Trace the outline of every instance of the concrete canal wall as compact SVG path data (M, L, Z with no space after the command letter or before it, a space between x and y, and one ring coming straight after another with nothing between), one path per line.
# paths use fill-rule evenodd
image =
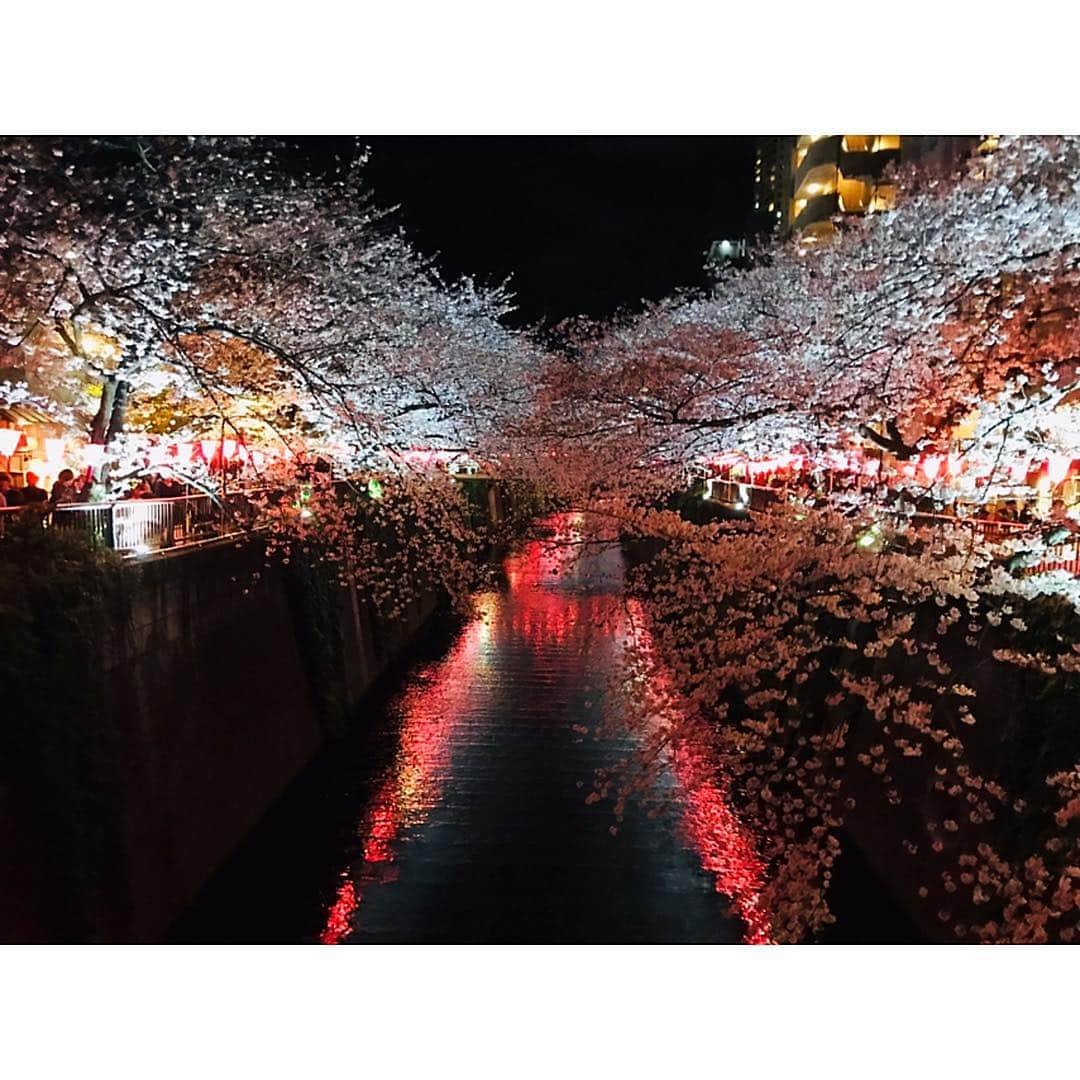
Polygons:
M267 567L260 543L224 543L143 562L130 586L126 616L101 644L104 666L102 712L110 718L108 789L93 795L116 809L108 827L109 867L94 866L96 900L77 931L71 928L71 887L58 881L59 850L48 834L38 831L17 777L0 787L0 871L4 879L0 918L0 942L86 940L126 942L156 941L327 739L340 719L325 716L328 682L340 712L347 717L387 665L401 652L438 605L434 591L413 602L393 624L379 618L352 587L331 594L333 610L323 616L318 645L327 655L313 657L304 580L276 561Z
M147 942L161 939L168 927L320 748L351 726L364 693L409 644L441 601L434 587L416 587L414 600L393 620L381 617L356 588L337 586L332 574L305 559L267 560L260 540L182 548L126 564L131 573L107 572L85 552L58 576L50 565L29 565L18 616L19 632L4 637L18 682L6 717L0 708L0 905L0 942ZM467 494L477 521L504 522L511 500L500 487L479 478Z
M325 741L328 733L321 709L320 673L305 655L303 617L289 597L298 588L281 565L264 566L257 544L239 550L229 545L150 564L143 569L130 626L113 655L108 680L109 705L121 725L124 843L122 920L113 933L118 940L156 940ZM343 677L343 708L348 715L389 662L403 649L437 605L433 592L413 603L393 625L377 618L350 586L340 593L338 615L340 634L329 638Z

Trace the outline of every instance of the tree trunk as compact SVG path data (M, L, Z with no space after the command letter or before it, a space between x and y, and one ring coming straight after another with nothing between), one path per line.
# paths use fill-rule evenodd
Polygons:
M99 408L91 424L90 431L90 440L92 444L106 445L113 414L113 409L119 381L115 375L110 375L103 380L101 397Z
M129 383L115 375L108 375L103 382L100 406L90 426L90 443L108 447L116 435L122 433L129 393ZM108 487L108 466L103 462L94 471L93 482Z
M126 414L126 409L129 393L129 384L123 380L118 380L116 384L111 413L106 431L105 440L106 445L112 442L115 436L122 432Z

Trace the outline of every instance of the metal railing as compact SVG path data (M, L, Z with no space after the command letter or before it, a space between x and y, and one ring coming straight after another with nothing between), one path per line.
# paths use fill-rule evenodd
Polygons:
M257 511L250 498L250 493L238 493L221 497L204 494L160 499L134 499L111 502L62 504L46 515L46 524L52 528L77 530L94 537L105 545L123 554L138 555L243 533L256 524Z

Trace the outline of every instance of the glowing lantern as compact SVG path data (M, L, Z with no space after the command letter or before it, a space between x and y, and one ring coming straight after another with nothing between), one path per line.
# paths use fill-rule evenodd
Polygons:
M957 476L961 473L963 466L963 459L961 455L955 453L948 456L947 463L947 471L950 476Z
M82 460L84 465L88 468L95 469L99 467L104 460L106 453L106 447L101 444L92 443L84 446L82 450Z
M0 456L9 457L14 454L15 450L18 445L23 432L16 428L0 428Z
M942 462L940 456L929 454L924 456L922 463L922 470L924 475L929 483L933 484L937 478L941 469Z
M218 444L216 440L208 440L202 440L198 443L203 457L207 463L212 462L216 453L218 448Z
M1022 483L1026 478L1029 471L1029 462L1025 459L1021 459L1012 464L1009 471L1011 480L1015 483Z
M1052 484L1056 486L1064 481L1068 475L1072 464L1071 459L1060 455L1053 455L1048 459L1047 466L1047 474Z
M236 439L222 439L222 456L224 460L234 460L238 455L239 445Z
M157 444L150 447L148 453L148 464L152 467L159 466L165 464L170 456L175 453L175 449L161 444Z

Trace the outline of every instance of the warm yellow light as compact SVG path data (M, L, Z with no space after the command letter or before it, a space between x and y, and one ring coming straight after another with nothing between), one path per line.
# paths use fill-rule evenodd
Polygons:
M0 457L9 457L13 455L22 435L21 429L16 428L0 428Z
M120 346L116 340L108 336L91 331L82 331L79 336L79 343L85 356L103 359L117 359L120 354Z
M842 138L842 150L846 152L865 152L871 149L872 137L865 135L844 135Z

